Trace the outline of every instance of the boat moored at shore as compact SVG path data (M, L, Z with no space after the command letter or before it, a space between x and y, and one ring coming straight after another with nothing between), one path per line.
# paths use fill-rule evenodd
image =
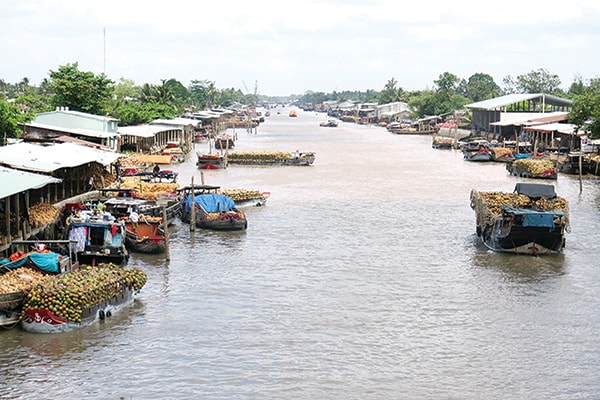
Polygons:
M55 333L76 330L111 316L125 306L131 304L147 281L147 277L144 271L140 269L127 269L110 264L99 266L82 266L79 270L60 275L54 279L43 282L33 287L26 296L23 307L23 317L21 324L24 330L36 333Z

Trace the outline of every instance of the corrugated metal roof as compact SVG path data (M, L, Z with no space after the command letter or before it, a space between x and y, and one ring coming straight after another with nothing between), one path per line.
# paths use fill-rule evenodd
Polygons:
M201 121L196 119L179 117L180 118L166 119L158 119L154 120L149 124L154 125L160 125L177 126L181 126L181 127L189 125L196 126L201 125Z
M0 147L0 164L18 169L30 171L50 173L62 168L70 168L86 164L90 162L97 162L103 165L109 165L119 158L124 156L123 154L95 149L90 147L69 143L56 143L48 145L39 145L24 142Z
M546 133L555 132L559 132L565 134L574 134L576 127L574 124L562 123L555 122L555 123L544 124L526 127L525 126L525 130L531 131L548 132Z
M519 113L507 113L506 118L502 118L505 114L501 115L501 121L490 123L493 126L508 126L513 125L517 126L524 125L538 125L544 123L563 121L568 119L568 112L556 111L558 112L540 113L524 113L523 118L519 118Z
M78 111L70 110L66 107L59 107L54 111L46 112L37 114L36 118L40 116L54 115L59 114L71 115L80 117L92 120L109 121L118 121L118 119L111 117L92 114L82 112Z
M54 131L59 132L69 133L83 136L101 138L115 138L118 133L78 128L65 128L58 126L32 122L23 124L23 126L28 126L36 128Z
M465 106L466 108L490 110L501 109L509 105L529 100L538 99L543 100L547 105L564 106L568 106L572 104L572 100L564 99L556 96L540 93L535 94L510 94L491 99L469 104Z
M57 183L61 182L61 179L43 175L2 167L0 165L0 181L3 183L0 186L0 199L28 190L41 188L51 183Z
M121 135L136 136L134 137L149 138L154 137L157 133L169 130L163 126L159 125L155 125L143 124L145 125L140 125L119 127L117 132Z

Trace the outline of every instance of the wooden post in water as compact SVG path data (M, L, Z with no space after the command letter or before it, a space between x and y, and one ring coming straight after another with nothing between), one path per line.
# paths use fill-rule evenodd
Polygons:
M192 175L191 182L191 196L192 196L191 200L190 221L190 230L191 232L195 231L196 224L195 203L195 195L194 182L194 178ZM187 198L186 201L187 203Z
M166 206L163 206L163 232L165 240L166 250L166 260L169 261L170 259L170 243L169 245L170 238L168 228L168 224Z
M579 158L578 163L579 161L579 181L580 193L582 193L582 167L583 149L583 145L582 147L580 143L580 149Z

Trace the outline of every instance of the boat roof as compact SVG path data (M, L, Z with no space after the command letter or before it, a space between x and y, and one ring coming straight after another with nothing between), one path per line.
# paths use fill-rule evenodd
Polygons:
M553 185L542 184L524 183L517 183L514 190L516 193L525 195L529 197L536 198L542 198L551 199L557 196L555 189Z

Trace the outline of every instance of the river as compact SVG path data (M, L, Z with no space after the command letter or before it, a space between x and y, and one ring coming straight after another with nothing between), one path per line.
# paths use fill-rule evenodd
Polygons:
M106 320L72 333L32 334L17 328L0 333L2 399L505 399L595 399L600 395L600 270L598 266L600 235L600 179L584 179L581 195L577 178L562 175L554 182L557 193L570 201L571 228L563 255L536 257L492 253L479 243L475 233L475 215L469 204L470 189L512 191L521 178L508 176L503 164L465 162L460 151L431 149L431 137L395 135L380 127L342 123L336 128L319 127L326 115L299 111L298 118L289 118L286 109L269 117L251 134L239 128L235 150L315 151L317 160L311 167L254 167L230 165L226 170L204 170L204 182L227 188L246 188L272 192L267 206L247 209L249 224L247 232L190 231L188 226L177 222L171 229L170 257L133 254L129 266L143 268L149 278L135 304ZM181 186L202 180L193 155L176 168Z

